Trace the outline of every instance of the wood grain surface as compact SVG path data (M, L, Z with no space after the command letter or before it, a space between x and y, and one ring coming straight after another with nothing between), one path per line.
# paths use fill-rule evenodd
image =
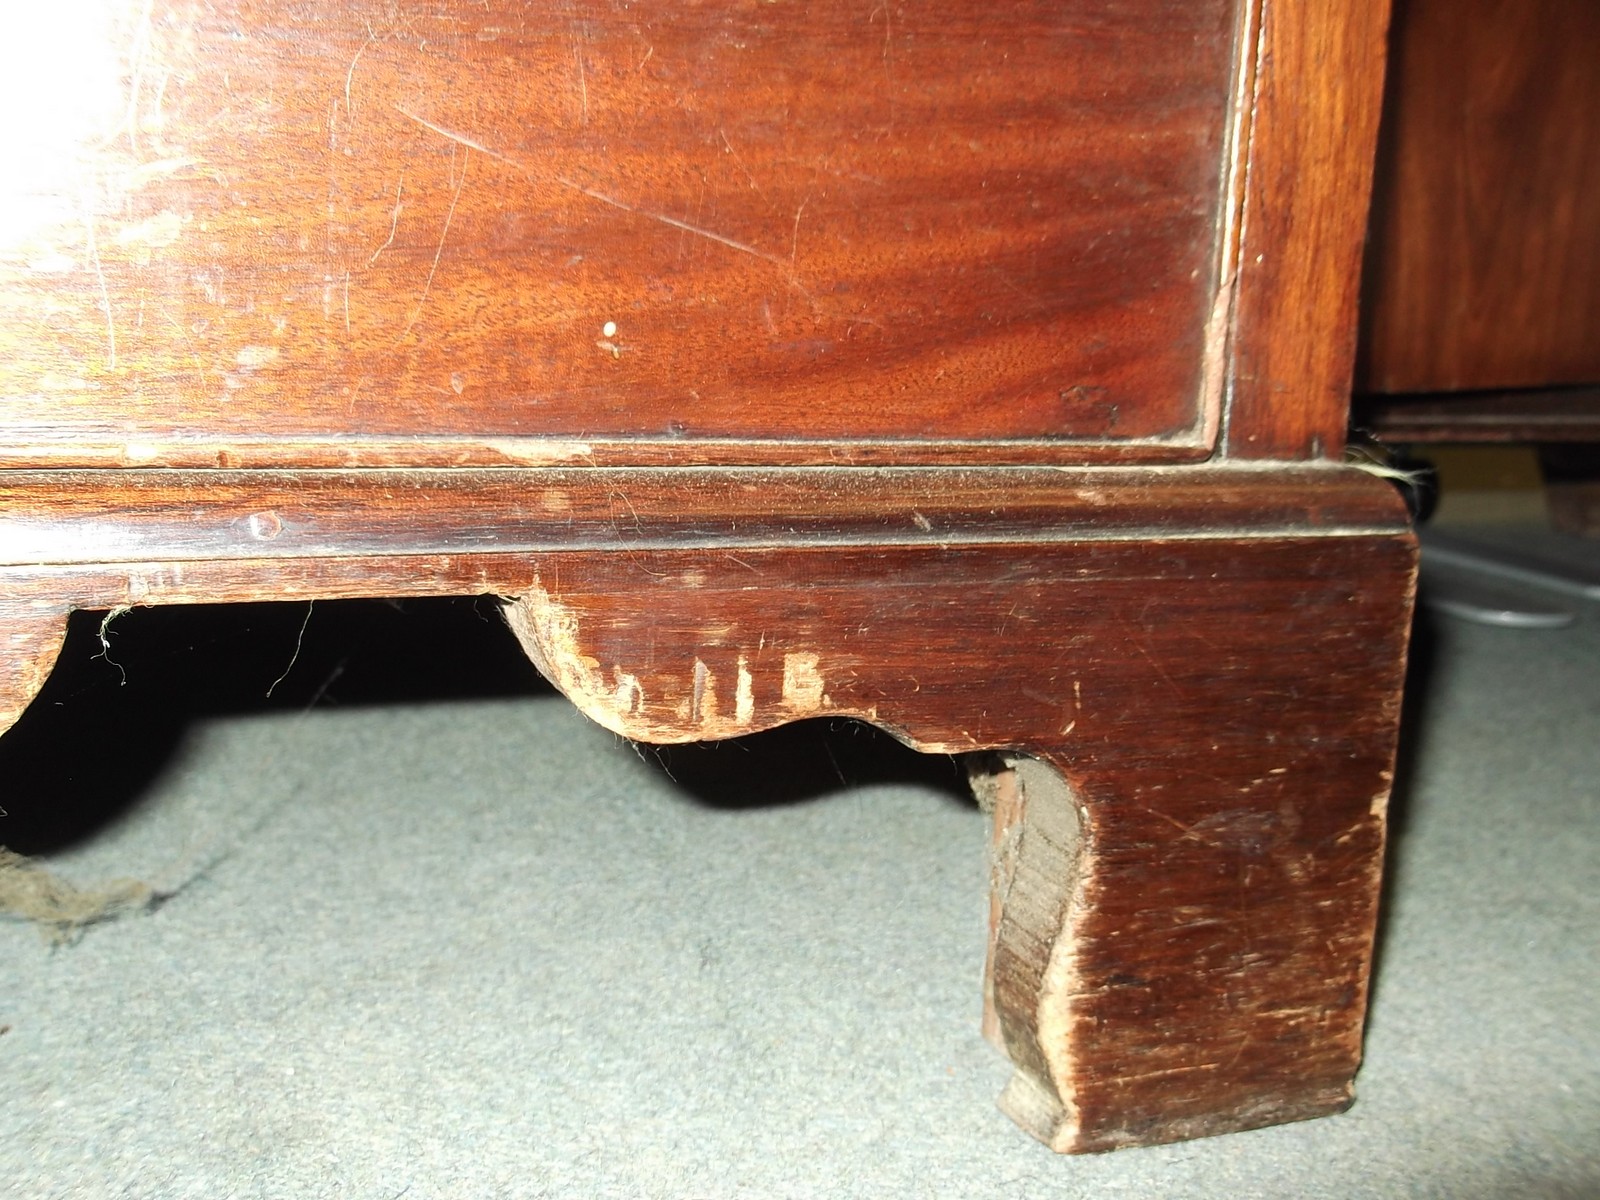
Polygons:
M1224 453L1243 458L1308 459L1338 456L1345 438L1355 351L1360 272L1383 87L1389 0L1264 0L1251 104L1252 111L1233 335L1232 390L1225 420Z
M731 1L640 7L585 0L422 4L107 0L90 6L38 6L12 23L3 71L13 96L0 195L0 466L429 465L622 461L830 460L885 443L914 460L928 441L994 445L1001 456L1192 458L1216 406L1220 256L1238 14L1232 0Z
M288 561L357 555L524 554L568 549L705 548L773 543L818 545L1152 539L1209 528L1231 534L1368 530L1389 526L1392 516L1360 473L1335 469L995 470L804 468L707 469L645 469L264 472L156 470L0 473L0 565L33 566L129 562L197 563L274 558Z
M0 660L0 732L4 732L15 722L43 685L58 657L65 635L69 604L58 597L36 594L25 599L0 587Z
M1144 1145L1326 1114L1347 1106L1360 1053L1414 562L1409 538L1389 535L1298 539L1177 538L1167 542L788 551L740 554L743 564L669 552L599 559L553 556L511 614L530 655L588 714L627 737L686 741L816 715L862 717L931 752L1007 747L1044 763L1065 782L1034 796L1040 810L1008 829L1024 845L1047 841L1055 852L1023 860L1033 890L1001 889L991 993L1000 1040L1018 1070L1001 1103L1028 1130L1062 1152Z
M585 0L306 3L301 0L107 0L32 8L12 20L0 77L12 113L0 152L0 361L0 728L23 707L50 666L67 611L151 604L420 595L498 595L526 652L590 716L626 737L663 742L725 738L817 715L866 719L927 752L1003 752L995 922L987 1026L1017 1067L1003 1104L1025 1127L1062 1151L1154 1143L1326 1113L1347 1104L1359 1050L1415 559L1402 504L1388 484L1333 463L1345 426L1357 260L1381 73L1384 0L951 0L691 0L659 8Z
M815 716L864 718L931 753L1003 750L1044 765L1029 803L1001 832L1052 839L1072 865L998 896L992 1023L1018 1071L1003 1103L1021 1123L1058 1149L1080 1151L1159 1142L1323 1114L1345 1106L1359 1056L1415 556L1397 493L1365 474L1330 467L1286 472L1217 468L1128 473L1121 490L1100 483L1105 471L1038 473L1010 515L995 470L939 510L919 470L838 480L843 504L876 489L875 515L841 531L830 513L805 521L803 487L706 471L698 493L676 472L634 488L581 471L561 487L575 544L541 551L512 534L553 518L554 496L480 471L429 481L429 504L413 507L404 479L360 481L372 504L318 504L317 491L348 479L239 478L214 510L158 472L136 472L146 490L121 518L150 532L118 541L102 559L73 549L73 519L60 516L64 554L41 564L36 541L13 542L0 576L7 618L37 601L58 618L66 607L382 595L493 594L509 598L513 626L534 659L587 714L626 737L670 742L725 737ZM79 516L92 527L127 483L114 471L38 476L6 495L6 513L50 512L64 490L80 494ZM395 513L456 514L408 542L384 533ZM310 512L326 554L308 554L294 532ZM36 680L0 676L7 712ZM179 527L186 511L201 534L186 540ZM450 523L469 510L480 515L468 530Z
M1395 51L1366 271L1362 387L1373 392L1402 393L1600 383L1600 71L1600 7L1591 0L1400 0L1396 7Z

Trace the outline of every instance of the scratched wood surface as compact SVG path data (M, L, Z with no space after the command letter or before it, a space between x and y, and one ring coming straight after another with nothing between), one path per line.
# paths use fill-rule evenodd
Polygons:
M273 598L489 593L517 599L509 612L531 655L588 715L629 738L676 742L736 735L811 716L862 717L933 753L1004 749L1039 760L1025 804L1006 806L999 834L1020 856L1016 872L999 872L990 1029L1018 1067L1004 1104L1016 1119L1060 1150L1095 1150L1188 1137L1332 1112L1347 1104L1360 1048L1414 560L1399 498L1385 482L1339 468L1251 472L1235 467L1133 472L1111 484L1104 470L1040 473L1009 512L1003 491L977 489L933 508L939 490L916 471L857 478L857 495L876 490L879 524L865 518L842 537L827 511L807 525L802 485L742 489L710 471L684 513L672 507L673 477L574 470L544 492L476 470L426 482L441 522L408 542L382 535L407 504L403 474L361 481L373 504L334 504L304 477L236 479L216 509L196 508L193 490L159 484L129 490L122 472L75 472L11 491L4 511L49 514L60 491L79 494L78 518L91 527L110 496L135 496L145 536L73 551L73 521L62 523L63 553L42 564L0 524L1 627L25 669L0 678L0 715L19 708L47 668L67 608ZM465 511L478 511L476 531L524 535L452 538ZM539 547L566 512L570 544ZM1186 504L1206 494L1198 475L1214 478L1217 505ZM311 524L326 554L308 554L300 535ZM816 470L817 486L849 472Z
M631 6L585 0L467 3L109 0L9 16L4 85L13 94L0 195L0 465L376 465L775 457L827 460L857 444L890 442L912 457L925 439L1079 446L1084 456L1192 457L1205 431L1214 318L1237 17L1233 0L822 1Z
M58 565L113 562L185 563L371 555L543 552L575 548L627 550L663 546L718 548L773 540L821 545L890 544L903 540L1002 542L1030 539L1157 539L1204 525L1231 532L1344 530L1371 522L1371 503L1364 475L1316 468L1145 471L1133 468L1007 470L1001 473L934 468L676 468L502 468L305 472L121 470L0 473L0 565Z
M1057 1149L1094 1151L1327 1113L1345 1104L1358 1056L1415 548L1388 485L1326 462L1298 469L1197 458L1330 458L1342 434L1359 232L1381 54L1382 0L1317 0L1285 9L1232 0L685 1L656 11L593 0L371 2L105 0L8 16L0 90L14 114L0 145L0 573L0 729L50 670L68 611L136 604L419 595L500 595L528 653L590 715L626 736L663 742L725 737L819 714L870 719L929 752L1003 750L1022 757L996 836L1019 856L997 878L988 1027L1018 1067L1007 1110Z
M1048 767L1027 811L996 832L1023 852L1019 871L998 883L989 1027L1017 1069L1001 1107L1055 1150L1081 1152L1163 1142L1327 1114L1349 1106L1359 1053L1375 925L1414 560L1410 539L1391 532L1297 538L1202 536L1153 541L755 551L730 559L649 551L636 560L554 555L509 615L531 656L588 714L627 737L686 741L813 715L859 715L932 752L1014 747Z

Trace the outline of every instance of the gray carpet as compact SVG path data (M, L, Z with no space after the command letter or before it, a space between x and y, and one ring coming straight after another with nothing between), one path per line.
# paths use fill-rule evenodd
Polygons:
M533 683L503 630L477 620L470 652L428 633L402 637L403 612L318 608L292 671L264 702L307 614L302 605L242 631L211 613L209 657L193 644L202 614L123 618L105 661L92 624L75 628L59 678L2 747L0 838L83 884L132 875L175 895L53 948L28 924L0 921L0 1189L6 1197L601 1197L1600 1196L1600 612L1560 632L1499 631L1436 618L1420 638L1379 971L1357 1106L1335 1118L1174 1146L1073 1159L1051 1156L994 1110L1008 1070L978 1035L978 983L984 943L985 826L945 763L913 756L852 725L817 725L707 750L639 754ZM434 645L438 688L359 684L348 628L380 629L366 659L403 642L414 681ZM176 684L139 692L166 669Z

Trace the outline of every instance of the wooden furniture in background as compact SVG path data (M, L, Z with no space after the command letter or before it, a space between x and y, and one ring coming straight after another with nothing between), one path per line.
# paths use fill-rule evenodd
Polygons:
M1590 0L1396 0L1390 75L1374 194L1371 240L1366 261L1358 390L1368 393L1355 414L1358 425L1394 441L1593 440L1600 416L1600 78L1600 8Z
M1010 5L726 0L647 11L594 4L108 3L89 13L41 8L0 76L14 90L0 210L0 715L13 718L41 683L71 609L277 598L492 593L531 657L585 712L625 736L658 742L724 737L817 715L861 717L930 752L988 752L982 787L997 813L987 1030L1017 1065L1007 1111L1059 1150L1147 1144L1332 1112L1347 1104L1360 1049L1415 558L1403 508L1386 483L1340 465L1387 10L1381 1L1022 0Z

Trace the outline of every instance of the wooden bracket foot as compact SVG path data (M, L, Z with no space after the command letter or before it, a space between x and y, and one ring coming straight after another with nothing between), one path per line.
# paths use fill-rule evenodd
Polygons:
M69 608L298 597L489 594L507 597L510 622L535 662L591 717L627 738L664 743L726 737L818 715L867 719L925 752L1003 754L983 785L996 809L996 880L986 1028L1018 1068L1002 1103L1025 1127L1063 1152L1157 1143L1329 1113L1347 1105L1360 1052L1416 553L1398 497L1382 481L1339 468L1251 469L1231 466L1166 472L627 472L443 472L427 476L430 520L420 528L409 500L423 483L379 473L235 474L103 473L94 483L46 474L13 480L0 519L0 595L0 721L9 721L43 681Z
M1414 543L1404 533L1349 537L1198 539L993 546L742 551L735 558L671 552L602 561L562 555L542 561L539 588L511 607L511 620L536 662L594 719L637 741L685 741L751 731L810 715L869 719L925 751L1005 750L1004 765L981 785L995 807L995 901L985 1028L1018 1068L1001 1103L1021 1125L1060 1151L1093 1151L1176 1140L1333 1113L1348 1105L1361 1045L1414 566Z

